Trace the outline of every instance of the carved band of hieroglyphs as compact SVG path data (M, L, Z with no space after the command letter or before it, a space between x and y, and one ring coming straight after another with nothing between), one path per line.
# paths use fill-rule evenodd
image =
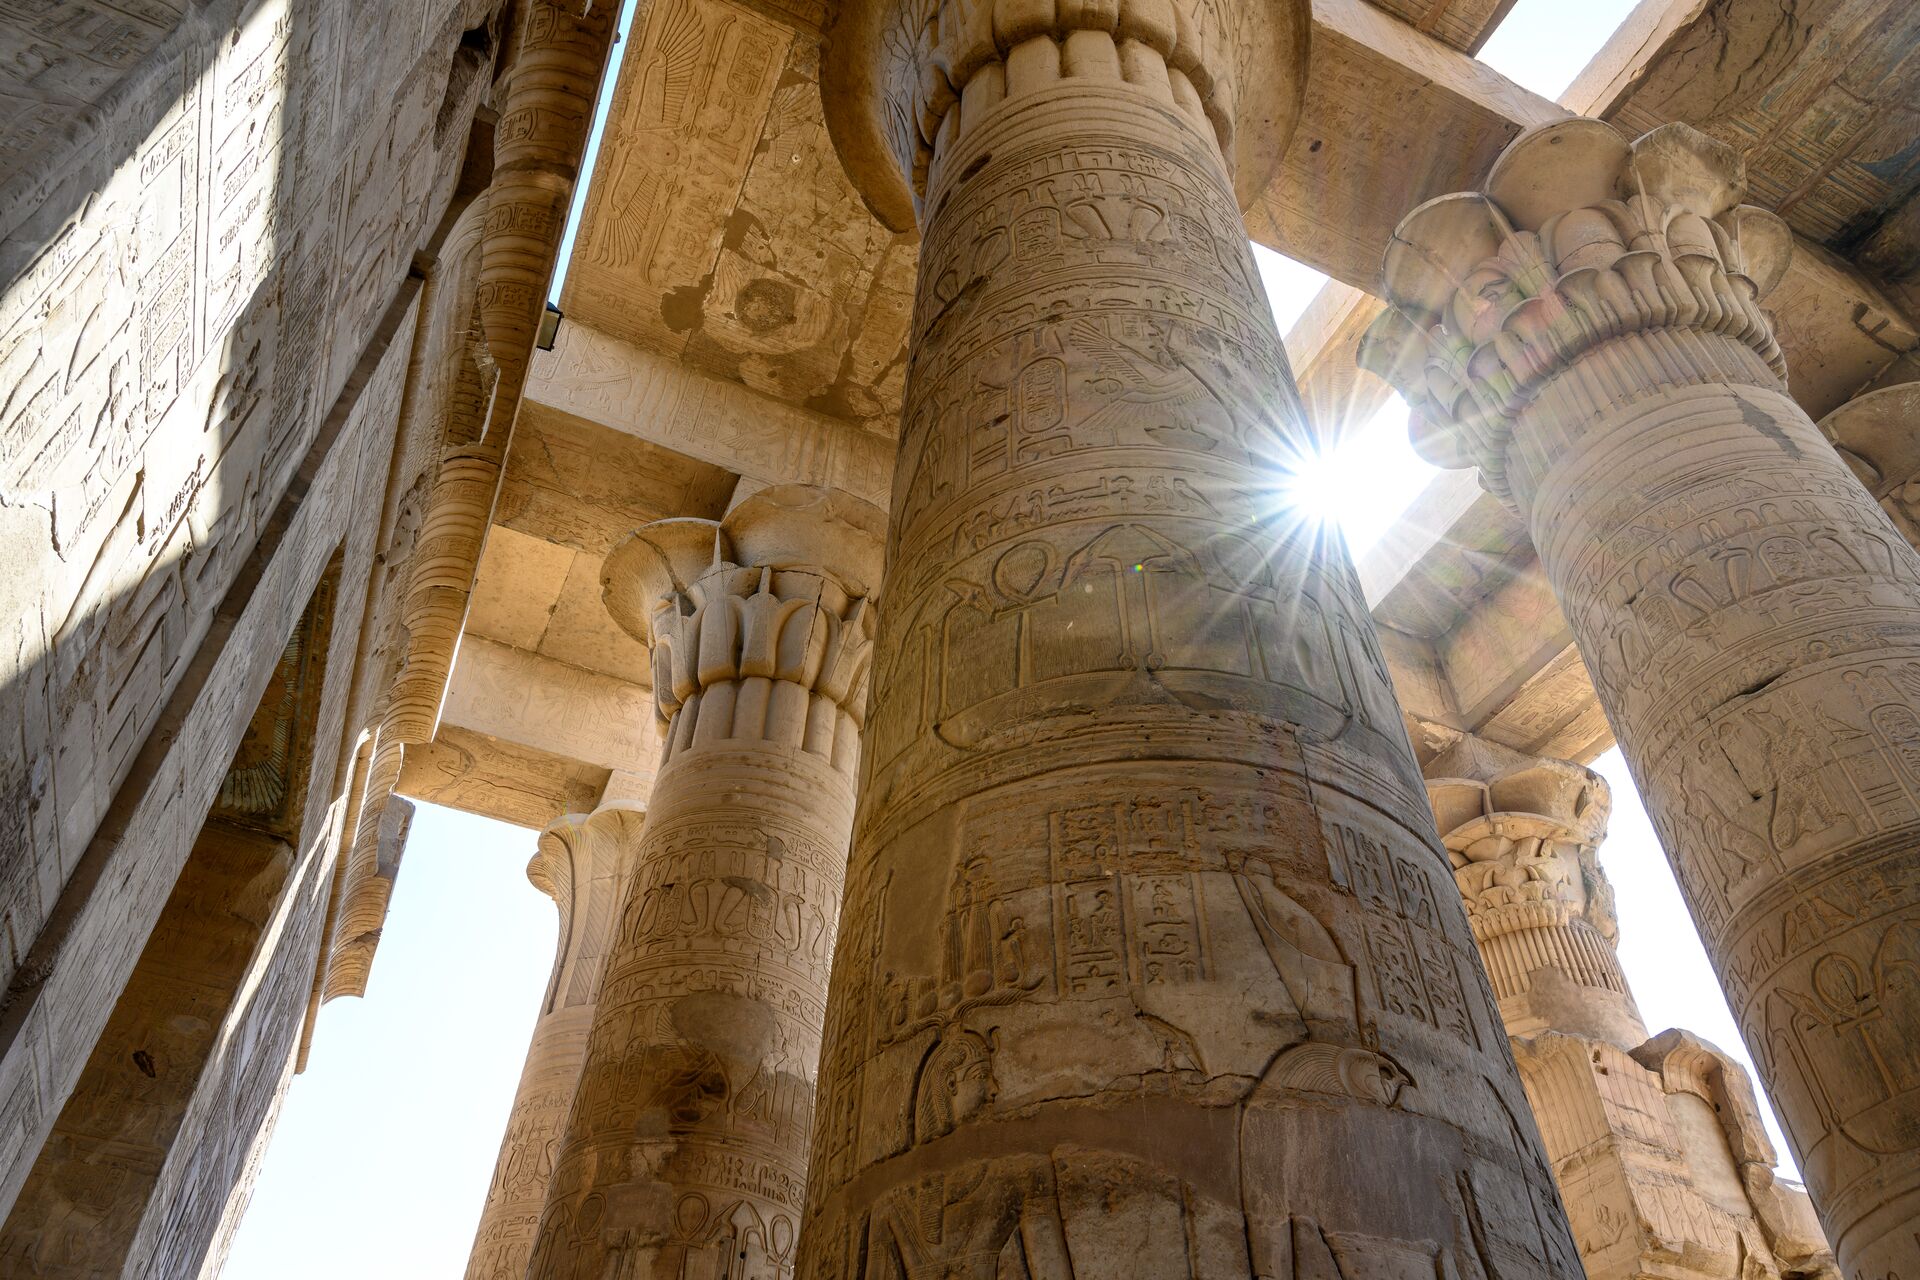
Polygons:
M648 823L605 972L580 1084L548 1194L530 1274L543 1280L596 1280L607 1275L722 1275L742 1280L784 1280L792 1274L814 1107L814 1086L851 822L883 515L849 496L804 486L773 486L745 499L721 521L675 519L642 526L606 560L603 594L616 620L653 648L654 694L668 748L650 801Z

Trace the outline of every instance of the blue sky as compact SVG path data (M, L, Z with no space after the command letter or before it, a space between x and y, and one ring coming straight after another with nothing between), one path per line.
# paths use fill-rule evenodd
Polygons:
M430 806L421 806L366 999L337 999L321 1011L310 1069L293 1083L225 1275L227 1280L452 1280L461 1276L555 944L555 909L523 876L536 833ZM1744 1052L1667 866L1616 751L1595 763L1613 786L1616 810L1603 859L1618 891L1622 961L1651 1030L1685 1026L1744 1059ZM1480 56L1502 73L1544 96L1557 97L1632 7L1632 0L1521 0ZM1361 429L1317 473L1356 552L1371 544L1432 474L1405 443L1405 409L1395 401ZM1263 250L1260 265L1283 333L1310 301L1322 277ZM624 0L621 28L630 20L636 0Z

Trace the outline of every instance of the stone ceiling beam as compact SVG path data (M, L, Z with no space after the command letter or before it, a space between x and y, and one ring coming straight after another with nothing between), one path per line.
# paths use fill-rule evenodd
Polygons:
M1361 0L1315 0L1307 87L1300 121L1275 180L1245 216L1250 237L1344 283L1370 290L1375 287L1381 254L1393 228L1409 208L1479 178L1521 128L1563 117L1567 111L1504 78L1491 68Z
M648 441L762 484L803 483L832 487L886 508L893 464L894 442L847 421L786 403L568 320L561 324L553 350L538 353L528 377L527 399Z

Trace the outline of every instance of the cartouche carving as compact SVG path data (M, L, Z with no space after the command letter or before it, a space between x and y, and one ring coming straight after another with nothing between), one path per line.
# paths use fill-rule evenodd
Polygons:
M867 686L883 515L869 504L810 486L777 486L754 493L721 520L673 519L642 526L608 557L602 585L613 617L653 648L656 706L668 741L588 1038L585 1065L543 1211L530 1274L542 1280L594 1280L605 1275L724 1275L744 1280L776 1280L791 1275L800 1215L828 972L840 903Z
M1898 469L1885 431L1835 415L1845 463L1784 389L1784 365L1759 302L1783 272L1790 241L1777 218L1739 203L1746 184L1738 154L1682 125L1667 125L1630 144L1599 122L1577 119L1522 133L1494 167L1485 192L1442 197L1407 216L1386 259L1392 310L1372 328L1362 361L1399 384L1415 408L1417 445L1446 465L1472 465L1524 518L1813 1194L1841 1267L1850 1274L1905 1274L1920 1265L1920 1072L1911 1067L1920 1018L1920 949L1920 557L1887 518L1901 513L1898 477L1865 490L1856 476Z
M1338 540L1277 521L1265 493L1308 440L1211 116L1178 106L1153 48L1121 49L1146 6L920 10L875 2L842 17L843 32L912 32L920 44L835 40L823 84L855 87L830 106L843 159L875 209L910 186L923 243L863 791L834 975L799 1275L811 1280L1031 1277L1380 1275L1396 1270L1571 1278L1579 1268L1420 785L1358 585ZM1214 103L1293 94L1301 61L1267 38L1304 18L1304 5L1220 6L1202 25ZM920 84L938 101L958 65L967 77L959 104L916 124ZM899 124L888 176L857 127L876 118ZM976 53L942 64L963 16ZM1405 1160L1362 1170L1352 1152L1403 1151ZM1240 110L1230 141L1275 134Z

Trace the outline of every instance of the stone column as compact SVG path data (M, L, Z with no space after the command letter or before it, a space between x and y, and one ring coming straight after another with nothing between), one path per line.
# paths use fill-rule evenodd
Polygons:
M1571 762L1530 757L1465 734L1427 765L1427 792L1509 1036L1556 1031L1633 1046L1648 1036L1617 959L1612 890L1596 859L1610 812L1610 794L1603 778Z
M871 650L872 586L879 576L882 514L867 504L799 485L758 491L720 521L668 519L641 528L609 556L603 578L608 606L622 626L652 646L655 696L668 734L631 885L608 961L564 1145L551 1182L530 1275L540 1280L702 1276L760 1280L790 1275L800 1212L829 964L840 902Z
M524 1280L544 1200L586 1054L588 1035L597 1005L603 968L645 820L642 809L618 805L561 817L540 833L537 852L527 868L529 880L555 900L559 916L558 947L552 976L532 1037L466 1273L467 1280Z
M1605 779L1572 762L1531 757L1465 734L1427 765L1429 796L1496 993L1526 1089L1556 1172L1589 1280L1629 1280L1650 1275L1707 1280L1768 1280L1782 1276L1839 1278L1805 1192L1775 1177L1775 1160L1745 1069L1710 1043L1679 1029L1649 1039L1614 951L1613 893L1598 859L1611 806Z
M929 10L880 0L844 12L822 83L835 138L870 204L889 216L919 212L922 246L866 776L834 981L800 1275L810 1278L1007 1277L1579 1276L1579 1265L1509 1057L1356 581L1339 539L1275 514L1283 468L1310 445L1235 199L1263 186L1269 149L1284 145L1303 67L1304 4L956 3Z
M1789 396L1781 354L1759 302L1783 272L1792 237L1777 217L1740 204L1745 182L1737 153L1680 124L1628 143L1602 123L1574 119L1522 133L1495 164L1484 192L1441 197L1407 216L1387 254L1384 280L1394 308L1372 329L1362 361L1403 388L1416 412L1415 440L1436 462L1480 467L1483 483L1524 517L1846 1272L1858 1276L1920 1273L1920 1018L1920 558Z

